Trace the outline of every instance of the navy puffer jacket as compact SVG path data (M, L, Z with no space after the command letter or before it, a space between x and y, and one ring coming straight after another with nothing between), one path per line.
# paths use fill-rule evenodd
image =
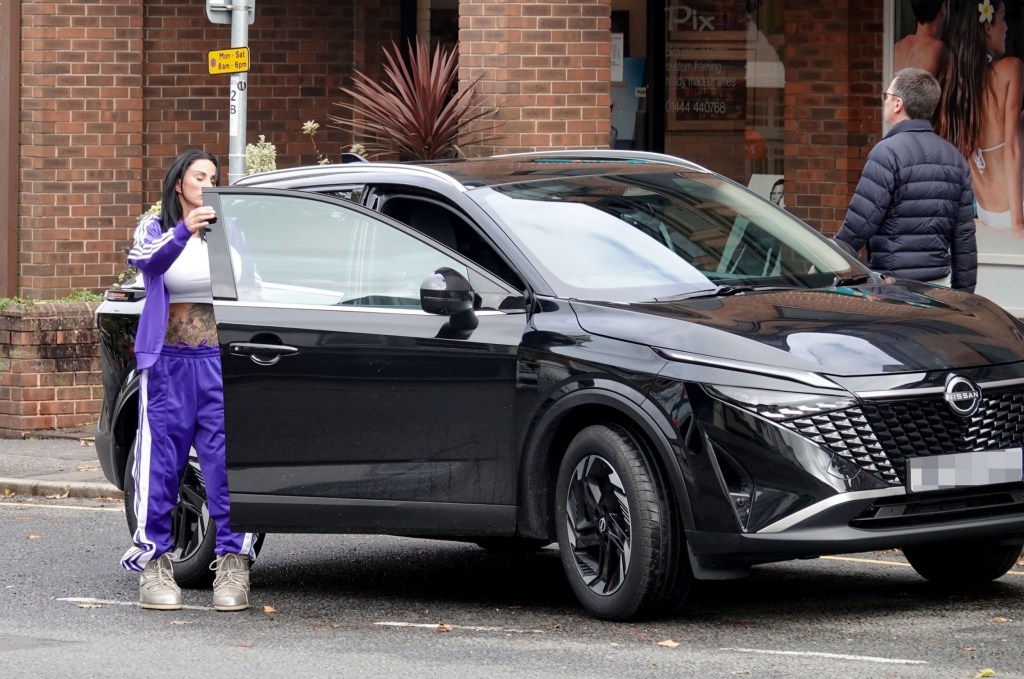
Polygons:
M974 291L977 273L977 252L973 214L973 194L970 173L966 160L954 146L936 134L927 120L905 120L896 124L870 152L844 221L836 237L858 250L866 244L868 248L868 266L873 270L900 278L927 281L940 279L951 273L951 288Z

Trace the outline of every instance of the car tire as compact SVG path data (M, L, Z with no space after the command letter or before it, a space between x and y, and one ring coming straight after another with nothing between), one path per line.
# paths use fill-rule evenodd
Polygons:
M907 547L903 549L904 556L917 573L930 582L943 585L974 586L990 582L1003 576L1011 569L1022 554L1022 545L1002 545L989 542L954 542L934 545Z
M209 569L215 558L214 552L216 537L215 524L209 515L205 487L197 459L192 455L189 460L179 488L177 503L172 512L172 547L171 554L175 579L182 588L207 588L212 584L215 574ZM132 472L135 463L134 442L126 462L124 496L124 504L129 533L133 536L137 526L135 506L135 491ZM254 551L258 556L265 535L259 534L255 542Z
M593 425L580 431L569 445L560 465L556 486L555 507L556 530L561 560L571 587L583 607L596 617L611 620L628 620L680 607L692 580L687 563L681 563L678 555L682 553L683 535L674 529L675 517L672 504L633 437L624 429L615 425Z

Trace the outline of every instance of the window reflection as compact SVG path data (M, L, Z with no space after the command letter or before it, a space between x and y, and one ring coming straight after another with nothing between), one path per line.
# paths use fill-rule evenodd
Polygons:
M419 288L423 279L438 268L448 266L466 275L465 267L427 244L363 213L326 202L291 197L243 195L224 197L222 210L244 240L244 248L235 248L232 264L236 279L241 283L246 270L255 270L260 279L260 286L239 285L239 300L244 301L264 301L288 304L303 304L419 308Z

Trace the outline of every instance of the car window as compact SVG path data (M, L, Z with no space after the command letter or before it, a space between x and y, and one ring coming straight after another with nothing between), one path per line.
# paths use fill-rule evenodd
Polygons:
M432 246L364 212L330 202L286 196L239 194L222 196L221 211L231 234L232 265L240 301L266 301L278 303L413 308L420 309L419 290L424 278L439 268L448 267L468 276L466 267Z
M456 211L435 201L413 196L389 195L383 196L379 209L381 213L404 223L466 257L470 261L481 266L518 290L526 289L521 279L484 238L477 229Z
M362 185L356 187L334 188L322 192L324 195L345 200L359 204L361 204L365 189Z
M513 238L546 275L559 296L634 302L712 289L717 286L812 287L831 284L837 275L859 266L841 254L821 236L783 210L723 178L709 173L668 171L565 178L503 185L474 192L498 217Z

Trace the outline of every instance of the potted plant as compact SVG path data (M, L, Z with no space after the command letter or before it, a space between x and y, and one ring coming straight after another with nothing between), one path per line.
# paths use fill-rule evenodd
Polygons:
M380 83L358 70L353 74L353 88L341 88L352 100L336 104L349 112L351 116L328 115L330 123L366 137L361 143L368 155L395 154L405 160L428 160L461 156L463 147L499 138L487 133L498 127L496 121L486 119L498 110L493 106L471 110L478 103L472 100L479 77L458 89L457 45L449 50L439 44L431 54L429 46L422 41L410 42L407 57L403 55L396 43L382 49L384 56L384 78Z

